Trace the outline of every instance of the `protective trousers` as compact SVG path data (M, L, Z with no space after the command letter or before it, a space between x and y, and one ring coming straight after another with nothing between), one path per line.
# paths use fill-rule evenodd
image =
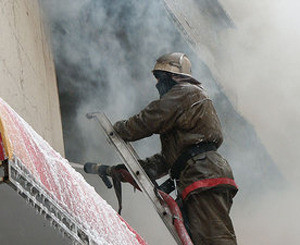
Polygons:
M188 217L191 236L192 240L195 245L236 245L237 243L235 234L233 226L231 220L229 216L229 212L232 205L232 195L230 190L224 189L223 190L217 189L211 189L201 192L191 193L184 202L186 212Z

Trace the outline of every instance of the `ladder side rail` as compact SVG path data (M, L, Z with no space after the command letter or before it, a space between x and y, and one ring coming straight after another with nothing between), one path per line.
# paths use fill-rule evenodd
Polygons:
M138 161L139 158L138 155L130 143L126 142L115 132L111 123L104 113L97 112L90 114L89 118L94 117L104 131L111 144L115 147L120 156L124 161L124 163L144 194L149 198L168 229L178 244L182 244L180 240L173 224L173 218L170 214L169 210L162 205L159 199L156 195L154 191L154 186L150 179L144 170L141 166Z

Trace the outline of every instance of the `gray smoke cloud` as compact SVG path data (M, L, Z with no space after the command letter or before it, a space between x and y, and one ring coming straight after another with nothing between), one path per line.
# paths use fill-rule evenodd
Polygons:
M223 49L224 57L227 61L222 63L224 82L229 89L237 96L239 111L253 122L257 131L273 157L279 162L285 163L284 165L280 164L280 168L286 175L292 175L294 179L300 176L292 170L299 156L298 148L300 132L298 128L300 117L299 107L300 101L298 94L300 90L299 80L300 76L298 55L300 35L298 30L300 26L298 17L299 5L298 1L271 1L267 0L256 3L238 3L231 1L225 1L237 23L237 29L230 32L224 33L224 45L228 49Z
M98 125L85 119L85 113L92 111L103 111L114 121L125 118L141 109L153 98L158 98L158 94L154 86L155 82L151 72L156 58L162 54L176 50L188 53L191 52L177 31L168 20L160 1L147 2L125 1L91 1L42 1L52 34L52 43L55 59L62 110L66 156L71 160L77 162L93 161L111 165L121 163L117 155L107 143ZM124 185L123 203L124 207L121 215L151 244L174 244L173 240L149 203L140 193L133 193L132 188ZM93 185L101 196L117 210L117 203L113 191L106 189L100 181L98 177L85 175L88 182ZM143 149L143 156L148 156L155 152L159 151L160 145L159 140L155 138L150 141L142 141L135 145L139 149Z
M232 100L236 101L235 106L254 126L265 146L272 156L281 172L289 184L283 190L280 182L275 182L271 192L265 193L262 199L250 201L245 207L244 212L237 210L233 211L236 218L236 225L241 244L298 244L300 240L298 219L300 199L298 194L299 176L299 156L300 132L299 128L300 114L299 108L300 100L298 95L300 91L299 50L300 29L299 8L299 1L269 1L271 0L242 2L223 0L223 4L229 11L237 28L222 34L223 45L219 63L225 88Z
M237 113L206 65L194 53L168 17L160 0L150 1L72 0L41 0L42 5L51 31L51 39L55 60L62 112L66 157L73 162L98 161L111 165L121 162L106 140L97 124L84 118L87 112L100 110L105 112L113 122L127 117L137 112L158 96L151 70L157 57L165 53L176 51L185 52L192 60L194 76L201 81L213 100L224 128L225 142L220 150L232 165L240 190L233 208L233 214L239 239L242 244L269 244L258 238L253 243L253 233L261 233L254 224L262 215L263 206L259 206L260 202L267 203L276 199L263 197L276 182L283 186L284 180L250 124ZM139 193L133 193L131 187L124 185L123 216L150 244L173 244L174 242L145 198ZM160 151L160 142L156 136L134 143L141 157L145 157ZM112 191L108 191L96 176L84 175L88 182L95 187L98 193L117 210L117 203ZM233 85L228 90L232 89L231 94L239 101L240 90L235 90L235 85L243 74L242 71L223 78L225 82ZM241 34L232 30L233 36L226 36L227 46L231 47L233 39L238 39ZM236 56L241 58L239 51L227 53L227 57ZM252 234L243 231L247 226L252 227ZM225 61L221 66L225 74L228 67ZM243 31L238 21L236 29ZM249 76L247 87L251 80ZM240 85L244 90L246 85Z

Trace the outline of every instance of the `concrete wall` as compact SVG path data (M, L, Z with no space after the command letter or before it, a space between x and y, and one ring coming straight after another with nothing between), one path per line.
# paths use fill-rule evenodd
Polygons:
M46 38L43 25L40 14L38 0L0 0L0 96L40 134L53 147L63 155L64 151L60 111L57 86L52 56ZM39 215L35 215L35 210L31 207L15 192L7 185L0 185L0 192L1 199L0 208L0 215L5 222L1 222L0 227L0 236L1 244L37 244L70 244L70 241L62 238L60 234L53 229L49 227L48 221Z
M57 86L53 60L45 34L43 24L41 20L39 5L37 0L0 0L0 81L1 87L0 92L0 96L40 134L53 147L64 156L62 129Z

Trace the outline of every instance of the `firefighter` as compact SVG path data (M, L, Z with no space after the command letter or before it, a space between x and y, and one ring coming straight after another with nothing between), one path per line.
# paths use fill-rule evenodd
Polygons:
M139 162L152 179L157 179L169 173L177 182L178 192L184 203L184 209L188 218L190 234L194 244L225 245L232 245L237 244L234 229L229 214L233 198L237 191L232 171L228 163L217 151L223 141L221 125L212 102L205 92L201 85L191 74L191 63L184 53L170 53L158 58L153 70L153 74L157 81L156 86L161 98L152 102L142 111L126 120L119 121L114 124L115 131L126 141L135 141L159 133L162 148L160 153Z

